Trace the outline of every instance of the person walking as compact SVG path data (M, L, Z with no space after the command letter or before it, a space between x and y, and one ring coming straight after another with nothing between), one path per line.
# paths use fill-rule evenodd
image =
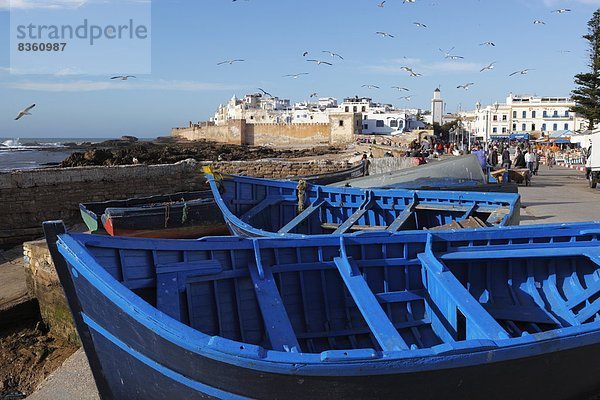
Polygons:
M524 158L526 165L527 168L530 172L532 174L534 173L534 169L535 157L534 153L530 150L528 150L526 154L525 152Z
M497 166L498 162L498 153L496 148L494 147L491 152L490 155L489 159L489 163L492 168L494 168Z

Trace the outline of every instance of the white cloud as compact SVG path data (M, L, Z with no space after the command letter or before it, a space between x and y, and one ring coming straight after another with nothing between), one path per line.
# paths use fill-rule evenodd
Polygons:
M89 0L0 0L0 9L71 9L78 8L89 2Z
M32 81L10 82L3 84L4 87L13 89L31 91L58 92L84 92L114 90L159 90L182 91L229 91L243 89L249 86L241 85L233 85L217 83L189 81L169 81L165 80L149 81L145 81L141 80L136 82L132 79L125 81L118 80L110 81L102 81L82 80L66 82L42 82Z

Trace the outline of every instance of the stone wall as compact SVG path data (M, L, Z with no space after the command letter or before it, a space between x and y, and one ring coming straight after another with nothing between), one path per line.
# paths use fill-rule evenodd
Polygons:
M237 162L225 162L207 163L216 171L227 174L250 176L277 179L282 179L306 175L319 174L338 171L344 169L350 168L351 164L344 161L290 161L290 162L274 160L266 160L250 162L243 161Z
M42 233L41 225L43 221L61 219L69 224L81 222L78 205L82 202L101 201L112 199L122 199L140 196L196 190L202 187L204 180L193 163L182 162L177 164L148 166L144 165L108 167L87 167L16 171L0 173L0 246L7 246L40 237Z
M45 241L36 241L23 244L24 262L28 291L30 295L38 300L40 312L42 319L53 334L78 345L79 341L67 301L65 296Z
M173 128L170 135L189 140L197 140L204 139L221 143L253 145L258 146L270 146L283 148L303 146L310 147L321 145L342 145L352 143L354 139L354 135L360 133L362 126L362 113L333 113L329 115L330 123L304 123L298 124L246 123L246 120L230 120L224 125L215 125L211 123L192 124L191 126L183 128Z

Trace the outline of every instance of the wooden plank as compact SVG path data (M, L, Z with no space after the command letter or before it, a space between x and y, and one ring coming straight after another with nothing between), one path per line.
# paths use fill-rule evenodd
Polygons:
M476 202L475 204L474 202L465 213L465 214L458 219L460 221L468 220L471 219L472 215L475 210L477 206Z
M300 352L301 350L280 294L270 267L263 268L258 247L258 242L254 239L256 262L249 262L249 270L255 291L260 310L264 321L264 326L272 346L274 350L290 352Z
M494 304L482 304L485 310L489 312L495 320L500 320L513 321L534 323L538 323L556 325L560 325L556 319L545 310L539 307L533 306L504 305Z
M293 202L297 201L297 198L293 196L268 196L251 209L247 211L239 218L244 222L248 222L257 215L269 207L277 204L283 202Z
M416 210L427 210L442 211L446 211L467 212L471 206L461 205L449 203L448 204L444 203L421 203L416 206Z
M463 314L466 320L467 329L476 329L477 334L469 336L468 330L466 339L487 339L496 340L509 338L508 334L467 290L449 270L436 258L431 249L429 241L426 252L418 255L425 269L428 282L430 295L432 295L432 300L439 308L448 313L441 315L449 320L458 317L447 307L454 307ZM454 326L455 330L459 326Z
M358 209L332 233L335 234L342 234L346 232L367 212L372 206L374 202L373 200L373 196L372 192L368 191L365 194L365 199Z
M335 257L334 261L347 288L377 341L384 351L390 351L405 350L409 348L396 329L380 305L377 299L358 270L355 264L350 262L346 257Z
M392 232L396 232L402 229L403 225L410 219L410 217L414 215L416 203L417 199L413 199L406 207L391 224L387 227L387 231Z
M580 311L576 316L577 320L581 323L583 323L594 316L596 314L600 312L600 299L597 299L597 300L587 306Z
M384 293L379 293L375 295L377 299L380 303L391 303L406 302L424 300L424 290L416 290L414 291L399 291Z
M278 231L278 233L288 233L294 229L320 208L325 202L323 199L319 201L315 202L299 214L287 224Z
M312 339L330 337L352 336L353 335L369 334L371 332L369 326L363 327L357 327L350 329L332 331L310 332L303 332L298 334L297 337L300 339ZM394 328L398 330L401 329L405 329L417 327L429 324L430 323L429 319L419 319L417 320L413 320L393 323Z
M578 305L582 303L596 294L600 291L600 279L591 285L585 290L579 293L575 296L566 302L566 306L571 309Z

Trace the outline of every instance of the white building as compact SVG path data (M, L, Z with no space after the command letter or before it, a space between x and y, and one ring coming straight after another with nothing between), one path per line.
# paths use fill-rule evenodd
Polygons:
M495 103L491 105L483 106L478 103L476 110L460 114L462 118L470 121L464 125L467 130L480 140L509 137L511 134L524 133L534 137L543 137L553 132L565 130L576 131L586 130L587 120L568 110L576 104L569 97L544 97L525 95L516 95L510 94L507 98L506 103ZM474 115L476 119L469 118Z

